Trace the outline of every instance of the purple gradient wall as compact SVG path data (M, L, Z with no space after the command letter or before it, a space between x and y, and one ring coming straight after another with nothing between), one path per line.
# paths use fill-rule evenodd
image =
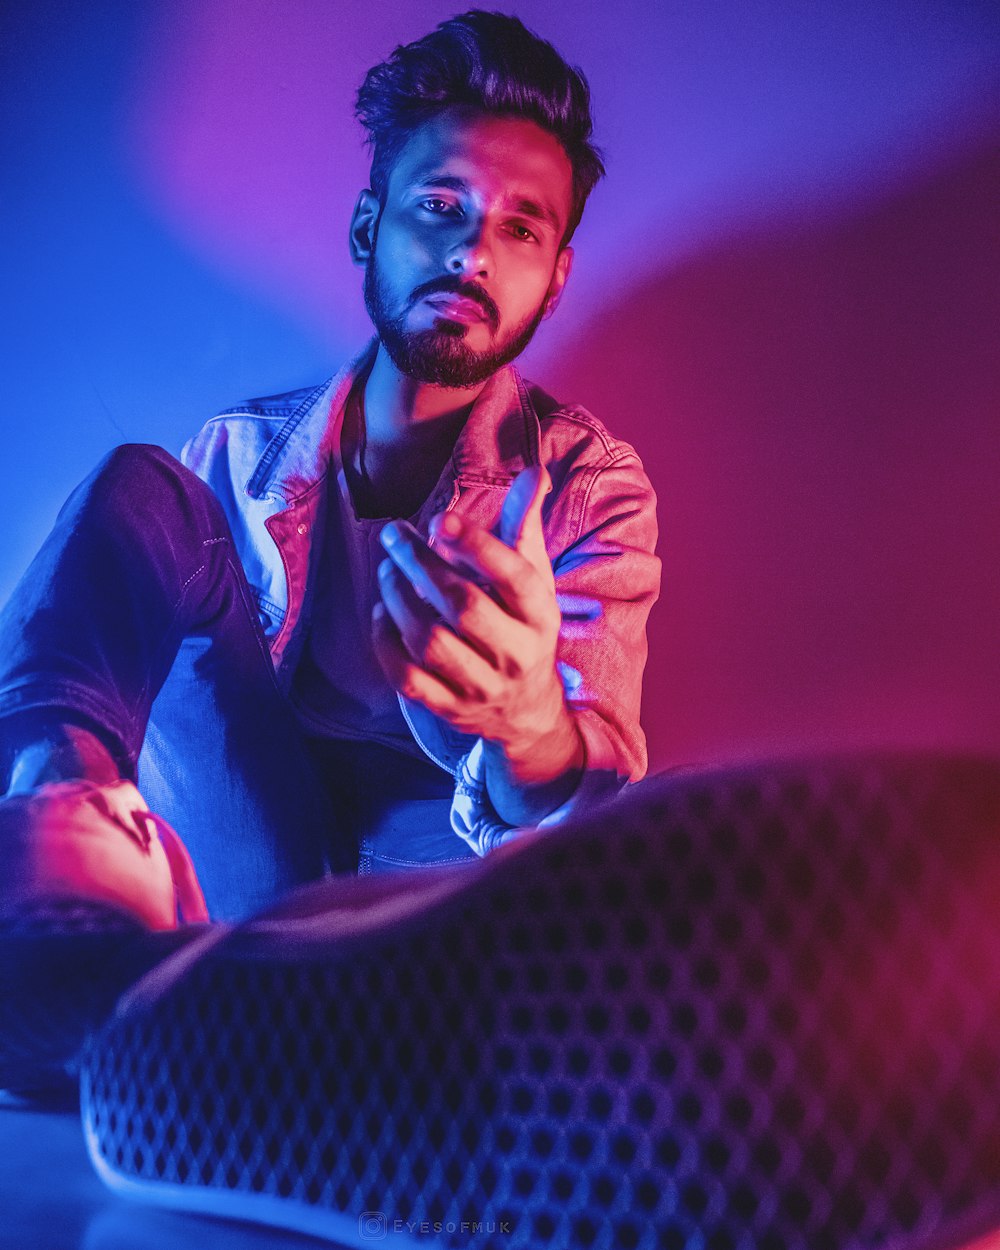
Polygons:
M529 1L508 6L587 69L609 170L577 238L578 261L566 302L529 352L525 369L557 394L584 402L641 450L660 496L664 593L653 619L644 711L653 764L876 741L1000 749L1000 351L1000 18L994 6L939 0L673 4ZM347 216L367 171L349 102L367 65L455 10L452 5L312 0L94 0L89 4L7 0L0 30L4 199L0 202L7 507L0 553L0 599L6 597L68 491L103 452L121 440L158 442L173 450L214 410L240 397L321 379L365 336L367 324L345 245Z

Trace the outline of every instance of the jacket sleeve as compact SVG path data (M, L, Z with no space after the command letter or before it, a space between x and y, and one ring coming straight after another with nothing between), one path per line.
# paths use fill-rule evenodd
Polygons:
M555 468L545 530L562 618L556 661L569 708L575 716L585 746L586 764L582 779L570 799L540 822L541 829L556 824L614 794L621 786L644 776L647 761L645 737L639 722L642 675L647 655L646 623L660 586L660 562L655 553L657 533L654 491L634 450L620 443L600 461L560 472ZM487 795L483 744L480 739L459 764L451 825L480 855L522 832L505 824L493 809Z

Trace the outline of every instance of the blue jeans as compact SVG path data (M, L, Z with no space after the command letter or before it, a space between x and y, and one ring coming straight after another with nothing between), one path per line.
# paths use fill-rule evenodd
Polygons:
M222 508L203 482L160 448L130 445L116 449L68 499L51 533L0 615L0 742L23 735L26 717L80 724L104 740L123 774L137 781L149 805L175 827L191 853L213 918L234 920L265 906L288 889L331 872L375 871L474 856L448 825L453 779L435 766L371 744L310 742L275 680L270 656Z

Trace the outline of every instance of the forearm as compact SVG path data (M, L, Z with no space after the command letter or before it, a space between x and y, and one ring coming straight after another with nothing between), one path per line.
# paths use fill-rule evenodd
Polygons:
M537 734L524 734L505 743L488 740L484 742L487 793L494 810L507 823L516 827L532 827L570 798L578 785L586 763L584 743L572 714L562 702L551 726Z

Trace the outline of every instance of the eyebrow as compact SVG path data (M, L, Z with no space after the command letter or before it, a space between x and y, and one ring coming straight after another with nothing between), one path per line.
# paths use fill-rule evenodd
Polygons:
M508 199L507 206L520 215L539 221L549 226L558 234L562 228L557 214L550 205L524 197ZM467 180L458 176L438 173L432 168L417 171L411 180L411 186L431 185L459 192L468 192L469 186Z
M526 199L519 199L513 203L512 208L521 215L535 219L547 224L558 234L561 228L559 220L555 212L549 205Z

